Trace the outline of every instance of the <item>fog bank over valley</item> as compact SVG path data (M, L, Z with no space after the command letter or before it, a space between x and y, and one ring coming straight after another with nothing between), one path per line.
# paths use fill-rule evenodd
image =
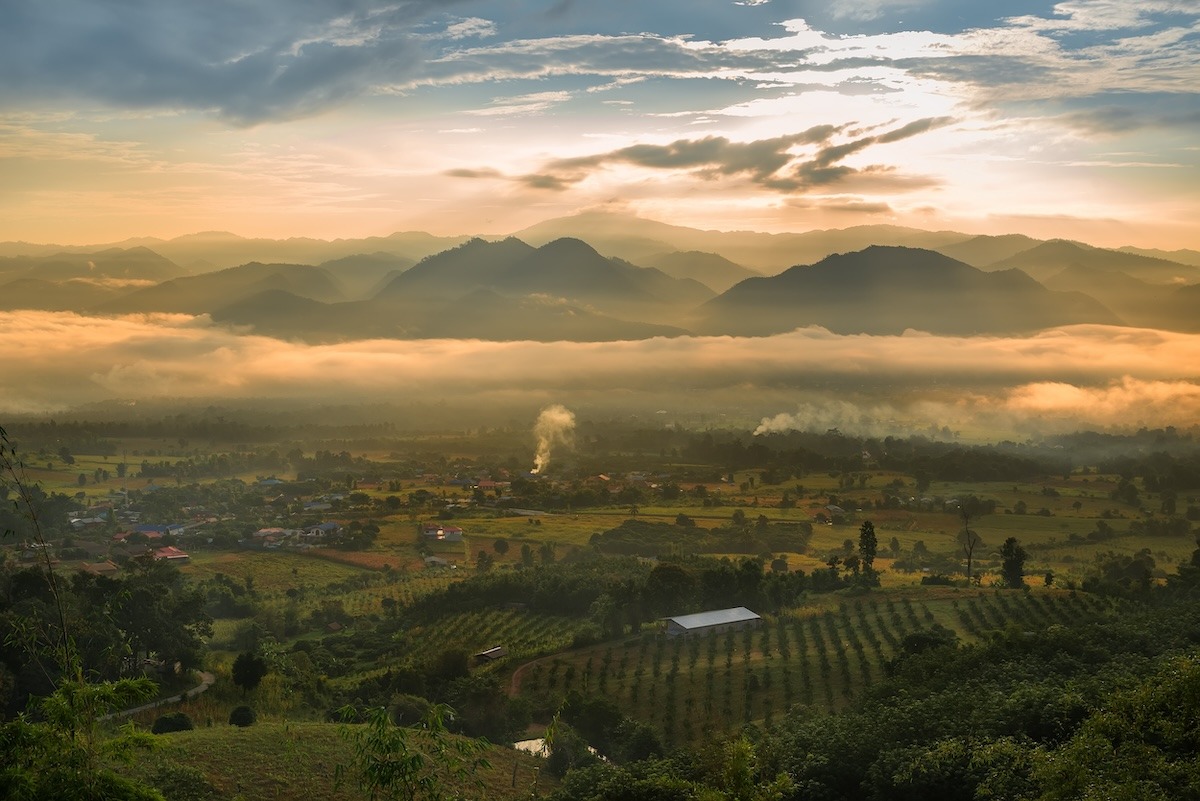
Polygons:
M92 317L65 312L18 311L0 313L0 328L9 333L0 356L0 370L21 380L6 382L0 392L0 410L7 414L62 413L92 403L260 400L331 404L424 403L463 411L464 419L485 420L559 401L599 413L691 412L761 417L760 431L837 428L854 433L882 434L944 426L981 439L1093 427L1120 430L1169 425L1191 427L1200 416L1200 385L1194 371L1200 355L1200 335L1094 325L1060 327L1021 337L952 337L909 332L895 336L837 335L815 326L768 337L682 337L610 342L498 342L475 340L366 340L310 346L215 326L206 316L163 314Z

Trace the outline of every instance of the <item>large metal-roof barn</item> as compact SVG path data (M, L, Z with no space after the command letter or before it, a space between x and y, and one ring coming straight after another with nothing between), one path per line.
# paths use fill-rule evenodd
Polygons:
M666 632L669 637L712 633L761 626L762 617L745 607L737 607L666 618Z

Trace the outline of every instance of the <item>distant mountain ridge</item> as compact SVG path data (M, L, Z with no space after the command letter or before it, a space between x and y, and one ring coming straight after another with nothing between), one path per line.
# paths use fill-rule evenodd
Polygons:
M33 309L105 314L163 312L211 315L214 320L269 335L323 342L368 338L472 337L501 340L523 339L596 341L696 334L759 336L815 325L840 333L887 334L911 329L957 335L1020 333L1081 322L1197 331L1193 302L1200 293L1200 267L1127 250L1108 250L1065 240L1038 241L1019 235L995 237L879 226L790 234L702 231L614 214L593 213L544 222L530 231L542 238L570 223L579 227L574 234L529 242L517 237L440 237L409 233L358 240L250 240L216 231L169 240L172 251L185 257L213 256L217 261L192 260L185 265L141 245L0 258L0 310ZM244 244L254 249L337 256L313 262L248 261L212 270ZM729 256L747 253L761 263L786 259L787 268L764 275ZM396 252L402 243L418 248L445 245L416 259ZM926 246L880 242L856 244L871 237L926 242ZM838 241L855 245L830 254L827 249Z
M913 248L872 246L860 251L830 256L813 265L798 265L776 276L747 279L699 309L695 328L702 333L760 336L785 332L802 326L817 325L837 333L898 334L909 329L952 335L1019 333L1051 327L1082 323L1121 324L1120 318L1097 301L1079 293L1053 292L1018 270L987 273L934 251Z

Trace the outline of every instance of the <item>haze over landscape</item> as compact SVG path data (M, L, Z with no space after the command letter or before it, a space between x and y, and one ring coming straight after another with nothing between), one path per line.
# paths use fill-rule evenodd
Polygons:
M646 412L663 407L855 428L947 426L996 437L1076 426L1194 425L1197 419L1195 295L1200 294L1198 8L1184 0L1020 2L999 13L969 2L749 2L699 4L439 2L218 5L47 3L12 9L0 38L0 154L5 176L0 208L0 314L7 339L0 367L23 378L0 389L0 408L17 413L64 410L86 403L290 398L334 402L482 399L508 411L557 401Z
M365 798L585 801L1146 800L1200 796L1200 0L204 0L0 0L0 798L33 801L348 801Z

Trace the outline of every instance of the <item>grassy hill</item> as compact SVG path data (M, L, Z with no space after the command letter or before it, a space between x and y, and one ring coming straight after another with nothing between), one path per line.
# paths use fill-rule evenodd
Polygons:
M285 723L266 722L243 728L223 724L157 736L157 746L149 757L138 761L135 774L161 787L180 786L187 794L168 794L168 798L209 799L238 797L247 801L287 801L316 798L341 801L366 797L357 787L352 771L353 747L340 733L355 728L329 723ZM447 786L460 788L470 797L497 799L528 798L536 784L539 792L549 792L557 783L550 774L540 775L541 758L495 745L486 754L491 766L475 775L480 785L446 777ZM334 774L339 765L347 772L345 781L339 787Z

